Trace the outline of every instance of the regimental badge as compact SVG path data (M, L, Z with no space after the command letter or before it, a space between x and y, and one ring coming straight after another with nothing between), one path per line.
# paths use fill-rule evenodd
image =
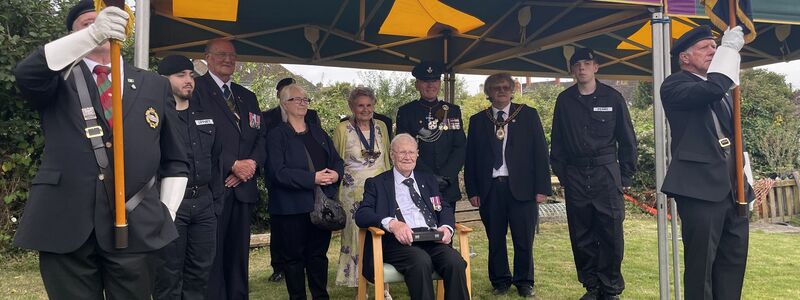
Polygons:
M435 211L441 211L442 209L441 203L440 196L434 196L429 198Z
M432 67L428 67L426 71L427 71L428 74L431 74L433 71Z
M145 112L145 119L148 124L151 128L155 128L159 125L160 119L156 111L153 107L149 107Z
M251 128L256 129L260 129L261 123L261 117L259 114L251 112L249 112L249 124Z

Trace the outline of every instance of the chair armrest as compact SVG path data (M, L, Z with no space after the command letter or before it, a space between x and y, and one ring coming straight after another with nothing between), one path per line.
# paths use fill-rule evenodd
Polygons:
M460 224L455 224L455 228L458 233L468 233L473 231L473 229L464 225Z
M367 230L371 232L374 238L376 236L381 236L385 234L385 231L379 228L375 227L369 227Z

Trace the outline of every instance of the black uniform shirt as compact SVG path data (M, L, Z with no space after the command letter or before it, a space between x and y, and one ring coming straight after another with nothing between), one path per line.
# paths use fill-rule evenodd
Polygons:
M210 183L214 177L222 177L220 176L214 176L214 172L221 172L221 166L218 166L219 149L220 145L215 145L215 128L213 119L204 115L200 112L190 109L186 109L178 112L180 119L186 126L184 141L186 145L187 155L189 162L189 172L187 188L195 186L204 186Z
M631 178L635 170L635 163L637 158L636 139L626 102L619 92L597 80L597 87L594 93L590 95L581 95L576 84L559 94L555 107L551 138L551 162L554 172L560 176L565 175L563 171L569 163L570 159L584 159L616 154L619 162L623 185L629 186Z

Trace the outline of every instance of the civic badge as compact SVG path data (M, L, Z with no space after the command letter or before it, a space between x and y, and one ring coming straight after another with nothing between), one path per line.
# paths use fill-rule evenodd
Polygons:
M148 124L151 128L156 128L159 124L159 117L156 111L153 107L149 107L145 112L145 119Z

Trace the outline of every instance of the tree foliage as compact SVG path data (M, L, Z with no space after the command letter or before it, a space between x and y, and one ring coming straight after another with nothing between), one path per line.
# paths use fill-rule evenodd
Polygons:
M37 113L27 107L15 86L15 79L12 73L14 66L34 49L66 33L64 22L66 12L59 7L69 7L73 1L60 1L0 0L0 163L0 221L0 252L7 250L15 229L26 199L31 180L37 171L43 144Z

